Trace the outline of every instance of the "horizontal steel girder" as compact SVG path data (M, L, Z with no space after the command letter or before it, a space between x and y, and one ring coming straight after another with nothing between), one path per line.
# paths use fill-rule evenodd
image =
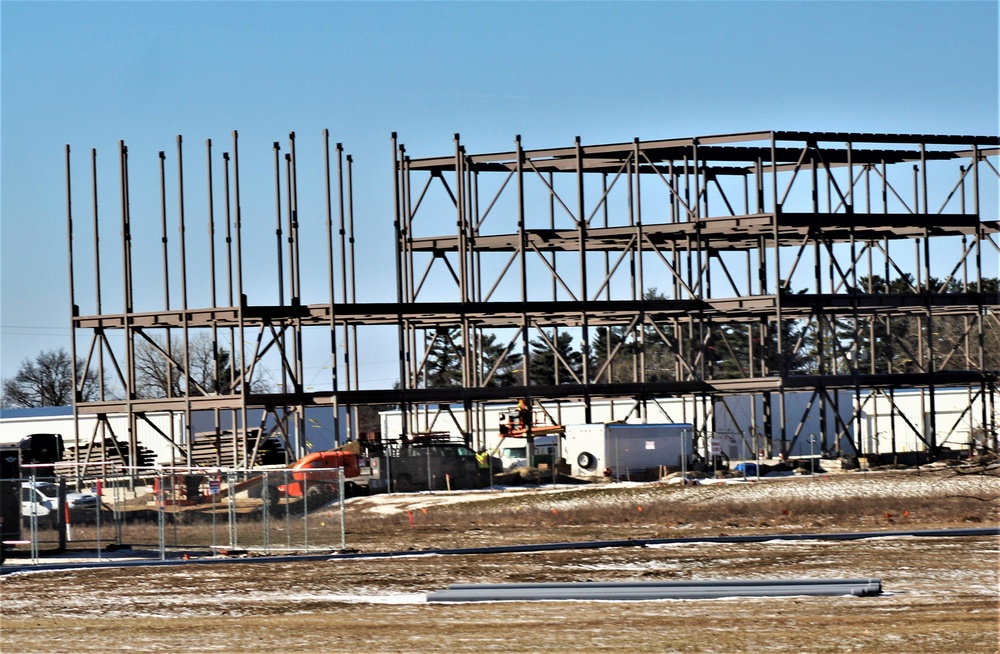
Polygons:
M459 325L463 322L485 328L519 328L528 316L532 325L577 327L583 324L583 309L578 301L491 302L423 302L418 304L370 303L281 306L272 305L247 307L243 313L243 326L276 325L298 323L304 326L329 325L332 319L339 325L395 325L402 319L417 329ZM1000 293L908 294L858 294L788 294L781 297L782 319L800 319L818 313L857 312L859 316L950 315L978 315L982 310L1000 311ZM614 326L629 322L639 312L656 321L675 319L682 321L713 319L724 322L744 322L774 315L778 299L773 295L754 295L739 298L658 300L605 300L589 303L586 309L588 324L592 326ZM178 310L120 315L86 316L73 318L75 327L82 329L142 329L236 327L240 325L238 308L217 308L200 310Z

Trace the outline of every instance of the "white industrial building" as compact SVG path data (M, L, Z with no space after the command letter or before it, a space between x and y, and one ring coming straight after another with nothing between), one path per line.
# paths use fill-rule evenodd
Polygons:
M863 448L866 453L925 452L932 439L937 445L954 450L969 450L975 435L982 439L985 415L986 427L1000 421L1000 398L997 393L983 395L976 389L937 389L933 395L925 389L886 391L862 396L862 418L860 430Z
M41 407L0 410L0 445L16 445L25 437L34 434L61 434L66 448L76 447L85 448L92 442L100 443L107 439L114 438L125 443L129 442L128 416L124 414L110 414L103 426L96 415L80 414L78 423L74 421L72 407ZM136 420L136 442L141 448L151 451L154 465L169 465L184 458L177 446L185 447L189 441L184 412L150 412L145 414L146 420ZM296 445L301 440L303 450L319 451L335 447L336 441L331 410L312 409L306 412L306 430L301 439L293 433L290 440ZM229 423L217 425L214 411L192 412L192 422L195 434L231 429ZM341 408L340 443L346 439L346 410ZM273 420L267 420L264 426L267 431L273 426ZM296 458L301 454L293 453Z
M852 455L859 434L863 454L928 451L928 441L953 450L968 450L974 433L982 429L984 401L988 420L1000 421L1000 398L984 397L969 389L936 389L933 400L928 390L903 390L859 395L857 402L853 391L839 391L827 404L825 449L830 453L838 449L831 434L841 432L839 451ZM631 424L656 423L686 423L715 425L699 443L706 451L712 438L722 442L723 452L735 459L763 449L766 457L777 456L784 438L790 456L820 455L824 448L820 401L810 392L771 393L771 432L766 439L763 396L735 395L716 398L714 402L694 397L670 398L647 401L639 412L633 400L591 402L591 423L623 422ZM415 412L407 433L446 432L458 438L467 430L475 447L495 448L500 438L499 425L509 416L517 414L514 404L487 406L467 418L462 407L444 405ZM547 402L541 412L536 405L533 415L535 424L585 424L585 405L581 402ZM397 439L402 433L402 413L397 410L380 413L382 438ZM936 437L931 440L932 405ZM781 401L784 405L785 424L781 423ZM860 422L855 409L860 406Z
M86 448L93 440L100 444L106 437L129 443L128 415L123 414L107 416L107 425L102 427L96 415L80 415L78 424L74 420L72 407L43 407L27 409L4 409L0 414L0 445L15 445L27 436L38 433L61 434L66 448L75 447L78 442L81 448ZM176 443L186 443L184 413L146 413L150 424L138 420L136 437L139 445L153 452L157 464L166 464L172 462L177 453L176 447L156 430L174 438Z
M851 454L860 434L863 454L927 451L929 442L954 450L968 451L975 436L982 438L984 417L988 428L1000 420L1000 397L978 393L976 389L937 389L932 397L927 389L887 391L860 395L860 422L854 410L857 405L853 392L843 391L834 396L835 407L827 403L827 434L846 428L839 450ZM639 406L632 400L591 402L590 423L626 422L630 424L683 423L716 425L698 443L706 451L713 437L730 458L749 458L754 451L765 450L765 456L777 456L784 436L791 457L822 453L820 402L809 392L771 393L771 439L765 438L763 397L736 394L710 400L692 397L650 400ZM129 442L127 415L108 415L108 426L102 428L95 415L81 415L75 424L71 407L0 410L0 445L12 445L35 433L61 433L66 447L85 447L91 442L113 437ZM501 422L517 413L514 404L486 406L467 417L460 406L441 405L415 412L407 433L446 432L459 439L468 430L474 447L494 448L499 443ZM146 414L151 424L137 420L137 444L152 452L157 465L169 464L177 458L178 450L171 441L182 446L188 441L183 412ZM326 410L308 413L304 449L316 452L347 440L346 414L341 417L339 439L334 438L332 415ZM585 405L581 402L548 402L533 411L535 424L577 425L587 423ZM397 439L403 432L400 410L380 413L381 434L384 439ZM195 432L209 432L216 428L210 411L201 416L194 414ZM826 446L828 453L837 449L829 434ZM785 418L784 435L780 418L783 400Z

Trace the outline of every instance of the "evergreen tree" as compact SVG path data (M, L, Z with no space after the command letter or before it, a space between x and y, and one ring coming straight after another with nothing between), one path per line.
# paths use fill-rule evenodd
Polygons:
M438 387L459 386L463 384L462 374L463 366L463 346L459 328L441 329L431 339L425 366L425 374L418 383L427 387ZM490 387L517 385L521 383L521 354L510 352L504 355L504 346L498 343L495 334L482 332L473 336L472 347L473 357L472 370L481 364L481 369L474 379L468 381L472 384L477 384L486 378L496 365L496 371L485 385Z
M583 355L572 347L572 335L565 331L560 331L557 336L550 336L558 356L554 353L552 348L543 340L534 340L530 342L532 349L529 361L529 374L532 383L538 385L555 385L557 381L556 372L558 367L558 384L565 384L576 383L583 380Z
M480 377L484 381L496 365L496 370L493 375L485 385L491 387L520 385L522 381L521 371L523 366L521 353L509 352L504 354L505 346L497 342L496 334L482 333L479 337L479 349L481 353L481 360L482 368L480 372Z
M459 328L440 328L432 335L428 350L423 377L418 381L418 385L430 388L456 386L461 386L463 382L462 374L463 366L460 333Z

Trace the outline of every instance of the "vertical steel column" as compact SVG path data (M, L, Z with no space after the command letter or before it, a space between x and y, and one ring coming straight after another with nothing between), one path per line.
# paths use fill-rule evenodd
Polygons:
M334 265L333 225L330 173L329 130L323 129L324 172L325 210L326 220L327 270L328 292L330 307L329 329L330 333L332 405L335 440L339 446L340 431L339 408L338 351L336 332L336 317L337 309L335 292ZM340 144L338 142L337 147L339 163Z
M274 161L275 218L275 225L277 268L278 306L284 306L284 270L282 240L282 214L281 191L281 162L280 151L281 147L279 141L274 141L272 145ZM286 392L283 387L282 392Z
M289 155L291 165L288 186L289 207L288 218L289 233L288 237L289 253L289 264L291 280L291 297L293 307L301 304L301 274L299 256L300 252L299 237L299 221L297 186L297 161L296 138L295 131L289 133ZM301 328L297 325L294 335L297 350L301 349L299 345ZM296 371L298 384L301 385L302 376L300 371Z
M460 153L463 173L462 177L463 219L462 231L464 240L463 259L466 269L465 277L464 304L473 301L475 297L475 248L472 230L474 213L471 162L467 157L465 147L461 146ZM467 315L463 309L461 324L463 344L462 351L465 356L465 370L467 370L469 384L476 389L481 386L482 365L481 360L481 330L477 330L470 323ZM463 398L464 420L464 438L468 446L474 447L472 440L472 422L473 414L470 394L466 393Z
M895 427L896 419L896 405L894 399L894 388L890 387L888 395L889 401L890 436L893 452L897 450L896 432ZM882 211L883 215L888 215L888 192L887 165L885 159L881 159L881 189ZM889 239L886 235L883 240L885 275L885 293L889 293L891 289L890 284L890 267L891 261L889 245ZM893 370L894 345L892 341L891 324L891 317L887 315L884 322L886 334L889 341L888 345L889 353L886 372L891 374Z
M765 351L764 344L764 326L767 324L755 319L749 323L749 342L748 349L749 371L751 378L758 374L762 377L766 375L766 368L765 359L762 355ZM757 280L758 294L766 296L766 245L765 238L761 235L757 236ZM756 207L756 215L765 215L764 176L762 157L758 155L754 163ZM765 393L761 393L762 411L762 417L767 434L768 443L770 438L769 431L770 427L769 412L765 410L763 405L769 403L769 396ZM755 351L753 334L756 328L760 349L761 358L755 374L754 364L758 355ZM757 427L756 408L756 393L750 404L755 411L751 418L756 432L761 430Z
M228 152L223 152L223 187L226 228L225 234L226 248L227 306L232 307L236 306L234 295L234 269L232 205L230 191L230 156ZM240 365L240 378L242 378L242 338L238 343L234 327L229 326L229 341L231 353L230 364L229 384L226 395L235 395L237 375L235 366ZM221 431L217 423L216 448L216 464L221 466ZM230 416L233 433L236 434L238 421L237 410L232 409ZM241 347L238 355L237 351L237 345Z
M294 131L289 133L289 168L287 193L289 202L288 219L288 249L290 277L290 297L292 307L301 306L301 274L299 256L299 219L297 189L297 163L296 136ZM290 321L293 327L291 331L293 388L296 400L293 417L300 454L307 449L305 429L305 410L302 400L304 390L304 375L302 339L302 320L297 311ZM255 454L260 443L261 433L255 446Z
M678 199L679 177L675 170L673 157L668 162L668 175L670 190L668 194L670 219L670 224L676 224L682 222L680 218L680 209ZM679 320L675 316L671 320L673 327L673 336L676 346L674 354L674 381L680 381L683 377L682 357L683 353L682 346L683 328ZM671 277L672 289L671 299L677 300L681 299L681 287L680 272L681 268L680 253L675 242L671 242L671 259L673 270ZM634 381L638 381L634 374ZM634 355L633 361L637 360Z
M134 400L137 399L136 390L135 351L134 336L131 319L133 311L131 232L129 193L128 150L123 141L119 141L120 188L121 200L121 223L123 266L123 323L126 341L127 379L126 399L128 418L128 436L130 457L135 461L138 450L135 416L132 409Z
M291 152L284 154L286 192L285 205L288 218L288 237L285 237L281 225L281 215L276 216L277 230L276 248L278 259L279 280L284 273L285 263L282 257L283 247L282 238L288 238L289 248L287 258L289 307L295 304L294 277L291 247L291 227L293 208L292 189L293 165ZM283 401L287 403L288 383L291 378L294 394L297 381L289 361L287 344L288 334L288 322L283 314L278 320L278 349L281 374L281 393L286 396ZM304 451L304 440L300 432L293 438L289 438L291 433L289 404L281 405L282 411L280 417L276 407L269 407L264 411L273 413L276 423L295 453L296 458L301 457ZM285 306L284 297L285 289L283 279L279 284L279 306ZM276 187L280 189L280 172L276 171ZM255 352L254 367L260 362L260 355ZM265 425L263 417L260 424L261 434ZM272 320L266 326L273 327Z
M404 252L403 241L404 237L403 220L404 207L401 186L404 180L403 175L404 171L402 163L403 151L397 140L397 132L391 132L391 140L395 165L394 186L394 205L395 211L394 222L397 296L397 341L399 362L398 366L399 378L399 397L402 420L401 421L402 437L407 434L407 421L406 417L409 411L406 392L408 384L405 354L405 341L406 335L402 312L404 296L403 256Z
M250 392L250 385L251 381L248 376L252 367L247 365L246 360L245 337L245 321L244 314L248 303L244 292L242 268L242 247L241 243L242 221L239 175L239 160L238 133L235 129L232 133L233 143L233 165L236 247L236 253L237 291L239 299L239 307L237 312L241 370L240 375L240 426L246 438L248 434L247 398ZM234 424L233 435L233 445L234 461L238 460L239 451L237 439L239 431ZM244 447L242 466L247 468L246 451Z
M347 155L347 237L349 246L347 250L350 261L348 268L351 274L351 290L350 301L353 305L358 302L354 260L354 187L353 166L354 160L351 155ZM358 330L357 325L351 325L351 342L345 345L350 355L350 364L348 368L348 389L352 388L350 379L354 380L353 388L359 388L358 367ZM344 302L349 301L345 297ZM353 406L351 410L356 410Z
M817 374L822 375L826 374L825 342L827 337L824 332L826 327L830 327L831 335L831 341L834 336L833 328L824 312L820 311L816 315L817 332L816 349L816 364ZM822 253L819 229L813 235L815 292L821 295L823 278L822 271ZM819 216L819 193L817 159L815 149L810 157L811 189L812 210L814 215ZM821 423L825 417L826 403L826 393L820 393L820 401ZM821 427L821 439L825 448L826 431Z
M692 139L691 150L691 162L685 165L693 167L694 189L694 213L691 217L694 222L695 263L694 267L697 283L694 287L697 291L696 299L703 302L709 299L708 288L708 277L706 273L708 255L703 241L702 180L703 168L698 151L698 139ZM698 354L696 358L699 381L706 381L708 371L706 367L708 354L705 316L703 311L698 311L697 315L690 318L697 321L697 329L692 324L692 333L696 333ZM708 413L705 393L700 393L693 398L694 415L700 418L702 438L706 454L710 454ZM704 185L707 187L707 178ZM696 432L698 423L696 419Z
M632 301L645 300L645 291L643 274L642 249L643 232L642 225L640 158L640 140L634 137L632 152L632 164L628 167L629 179L628 192L629 214L629 225L635 228L635 246L630 253L630 297ZM645 324L648 317L645 311L643 302L642 314L631 336L638 347L638 357L633 352L633 381L638 381L639 369L645 370L646 328ZM609 328L608 352L612 352L611 333ZM629 334L621 333L622 341L628 338ZM643 413L647 416L647 407L643 405ZM671 205L673 202L673 193L669 194ZM610 382L611 366L609 365L609 382ZM646 394L644 390L643 395L644 403ZM610 301L610 284L608 298ZM607 218L604 225L607 227Z
M468 302L468 273L467 248L465 222L465 197L466 193L465 182L463 149L460 143L460 134L455 133L453 138L454 148L455 183L456 229L459 284L459 303ZM466 371L463 368L463 376Z
M780 228L782 207L778 198L778 172L776 138L772 131L770 140L771 150L772 191L773 195L772 200L774 204L773 227L774 251L775 297L775 307L776 347L778 376L783 383L788 373L784 347L783 329L784 323L782 307L782 293L784 282L781 276L781 262L780 258L781 240ZM779 411L781 446L780 452L787 457L786 444L786 422L784 396L784 386L782 382L779 392Z
M188 467L192 467L191 450L191 445L194 433L191 418L191 403L192 389L189 328L188 319L188 307L186 265L186 237L182 141L182 137L177 135L178 173L179 252L180 262L183 353L184 381L185 430L187 443L185 458ZM174 423L171 419L171 431Z
M166 156L164 151L159 151L159 171L161 214L162 270L162 279L164 291L164 310L170 312L169 273L169 259L167 219L165 170L165 162ZM166 398L174 398L174 368L172 360L172 335L171 330L168 326L165 330L165 340L164 347L166 354L164 358L164 379ZM157 356L151 352L150 356Z
M873 376L877 373L877 349L875 329L875 318L870 314L866 319L868 330L868 340L869 374ZM874 241L868 239L866 243L868 275L866 292L871 296L875 291L874 277ZM870 176L872 164L867 163L863 165L865 184L865 211L868 216L872 216ZM878 397L882 395L882 391L869 388L868 393L873 399L873 424L877 426L880 422ZM878 446L878 436L881 432L876 428L876 442ZM894 442L893 445L893 454L895 455ZM881 446L877 447L881 454Z
M91 148L92 202L94 233L95 298L96 308L96 315L102 315L101 273L99 238L99 223L97 173L97 153L96 148ZM98 341L99 375L99 388L98 399L102 401L106 400L106 394L104 374L104 351L105 339L103 330L97 330ZM71 297L71 304L74 316L80 312ZM75 429L79 429L77 423L74 419ZM75 331L73 331L74 337L75 342ZM77 457L76 462L80 462Z
M403 260L407 302L416 302L417 290L415 285L414 252L412 245L414 210L412 204L412 185L410 165L410 158L405 155L405 148L401 144L400 152L404 169L403 182L403 197L404 219L403 245L405 254ZM405 356L411 381L411 388L416 388L421 384L418 380L418 373L420 362L419 351L417 345L417 327L408 319L405 323L405 332L408 337ZM420 404L414 407L411 403L407 409L406 413L411 421L412 432L421 429L419 423Z
M524 169L524 153L521 142L521 135L517 134L515 138L515 143L517 159L516 164L517 186L518 252L520 279L520 290L522 310L521 315L522 374L522 385L526 387L530 384L529 322L527 304L528 300L527 287L527 271L526 260L527 238L525 226Z
M553 172L548 172L548 179L549 186L551 190L549 198L549 221L550 229L555 229L555 201L556 195L554 191L555 185ZM552 269L552 293L551 298L553 302L558 301L558 292L559 284L557 264L557 254L554 248L551 254L553 268ZM557 386L561 384L561 370L558 359L555 355L555 348L553 348L553 383ZM552 328L553 330L552 342L557 346L559 342L560 332L560 327L557 325ZM538 321L536 319L536 325L540 331L543 331ZM528 451L529 456L533 456L532 451ZM528 405L530 409L530 403Z
M182 392L184 403L185 429L188 435L188 451L185 457L188 467L192 466L190 449L191 435L191 360L188 339L187 308L187 264L184 243L184 160L181 148L181 136L177 135L177 191L178 235L180 242L181 307L181 331L183 359L184 386L182 390L178 379L178 390ZM170 420L170 440L174 443L174 422Z
M977 143L972 145L973 209L977 219L976 268L976 274L978 297L978 310L977 314L979 350L979 368L981 372L985 371L985 329L986 309L983 303L984 293L982 269L982 243L987 237L980 211L980 186L979 173L981 157ZM1000 435L997 428L994 406L996 387L995 380L987 380L984 375L981 384L983 398L982 421L985 442L987 434L992 434L992 440L991 447L993 452L997 452L1000 445ZM989 399L989 409L987 409L987 392Z
M920 183L923 213L925 214L924 241L924 267L927 286L925 290L927 306L927 314L926 323L928 346L927 372L929 373L930 447L932 455L936 457L939 451L939 445L937 441L936 390L936 375L934 317L934 298L938 290L933 288L930 267L930 233L927 220L930 216L928 201L927 176L926 143L920 142L920 160L921 178Z
M965 367L969 370L975 370L972 359L972 345L970 334L972 327L968 314L963 319L963 338L965 353ZM971 456L975 451L974 425L975 405L975 398L971 386L967 388L970 433L969 452ZM967 236L963 233L961 238L962 250L965 254L962 260L962 289L964 293L969 293L968 264L968 253L969 253ZM964 165L959 165L959 183L960 213L966 215L966 201L965 178L967 170ZM982 290L977 283L977 321L982 312ZM984 377L981 373L979 388L980 395L985 403L984 386ZM977 216L976 234L978 238L981 222ZM979 365L978 370L982 373L985 368ZM985 422L983 426L985 444Z
M210 293L210 305L213 310L218 308L217 295L214 207L214 188L212 170L212 144L211 139L206 139L206 164L208 239L209 252L208 256ZM219 394L229 395L230 391L223 392L220 378L221 372L219 368L220 356L218 344L218 322L213 319L211 327L211 351L213 359L212 366L213 377L212 382L212 388L206 390ZM220 430L220 408L213 408L214 428L217 435ZM193 448L193 433L189 450L189 459ZM230 371L233 367L232 359L230 360Z
M283 315L279 320L278 345L281 376L281 393L287 397L289 379L292 378L293 390L296 382L288 358L287 340L288 336L287 324ZM288 437L291 431L290 424L289 406L283 403L280 418L275 406L266 409L273 412L276 422L295 453L296 458L302 457L304 450L304 443L300 433L293 439ZM277 266L279 277L279 306L285 307L284 295L285 291L283 276L285 267L283 257L283 242L282 218L279 210L276 216L276 240ZM292 199L292 159L290 151L284 155L286 188L286 197L285 202L289 225L289 235L291 231ZM294 272L292 272L291 248L290 246L287 265L289 273L289 306L294 305ZM280 204L280 168L276 157L276 204ZM252 364L256 366L260 360L259 353ZM264 419L261 420L261 431L264 427Z
M337 163L338 195L339 237L341 268L341 302L348 303L348 288L347 283L348 275L345 232L344 176L343 169L343 150L342 143L336 143ZM348 327L345 321L343 328L344 360L346 389L352 388L348 346ZM352 428L348 417L348 429ZM333 355L336 359L336 349Z
M349 264L348 269L351 278L350 285L350 297L343 300L356 305L355 243L353 209L353 160L351 155L346 155L347 167L347 190L348 214ZM349 343L344 343L347 354L348 369L353 369L353 386L356 391L359 387L357 328L357 325L350 325L350 331L351 339ZM352 425L359 426L358 410L355 404L350 407L352 414ZM352 388L349 384L348 389Z
M72 207L71 165L70 146L66 143L65 150L66 201L67 231L67 247L68 257L67 262L69 298L71 310L70 331L71 335L70 354L70 366L73 389L72 401L73 411L74 449L76 454L75 459L79 462L79 419L76 409L78 401L84 400L83 393L86 381L86 374L81 378L77 369L76 316L80 315L75 299L75 282L73 249L74 241ZM103 369L99 369L100 385L99 399L103 400ZM80 468L76 465L75 469L78 477Z
M867 319L869 351L869 374L874 375L877 371L875 320L870 314ZM866 244L868 269L867 292L870 296L875 293L874 250L875 245L873 240L868 240ZM871 164L864 164L866 205L865 210L868 216L872 216L870 177Z
M969 321L969 316L964 316L963 321L963 326L966 368L973 369L972 360L972 349L971 340L969 335L972 327ZM962 288L965 293L969 293L968 264L968 253L969 253L967 236L963 233L961 238L962 250L965 254L962 259ZM967 213L966 204L965 176L967 171L964 165L959 165L960 179L959 184L960 212L963 216ZM977 217L977 227L976 234L979 235L980 222ZM982 305L982 296L979 294L978 306ZM982 294L982 289L977 285L976 292Z
M587 224L585 202L583 151L579 135L575 138L577 171L578 215L578 230L580 261L580 271L581 279L580 296L582 320L582 367L584 391L585 420L589 424L592 420L592 412L590 390L590 376L589 303L587 272Z
M473 383L471 362L472 354L472 345L464 306L469 300L469 267L470 257L466 232L466 199L467 195L464 150L460 142L460 133L454 133L455 196L456 216L456 234L459 281L459 302L460 306L459 325L461 343L460 356L462 386L467 389Z
M470 238L472 242L472 277L473 291L472 300L477 303L482 303L482 269L481 252L478 247L477 242L481 217L478 187L479 173L478 169L470 162L469 170L470 190ZM483 402L478 401L471 405L472 410L467 409L467 414L471 414L472 422L467 416L467 424L472 433L476 434L474 445L477 452L488 449L486 438L486 431L487 427L485 406ZM476 376L475 382L478 389L485 385L484 380L484 373L485 365L482 355L483 349L481 344L483 340L482 328L476 329L479 341Z
M861 409L860 368L860 326L857 269L855 214L853 162L853 151L852 144L849 140L845 145L847 160L847 177L848 185L845 212L849 218L850 226L849 249L851 264L850 268L851 274L850 294L851 299L853 330L852 336L854 340L851 370L854 388L854 410L856 422L856 430L855 439L857 451L860 457L862 450L862 429L863 425Z

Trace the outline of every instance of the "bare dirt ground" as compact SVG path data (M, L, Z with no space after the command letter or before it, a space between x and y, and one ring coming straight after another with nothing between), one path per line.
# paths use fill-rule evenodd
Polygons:
M852 474L741 485L684 487L656 484L358 498L347 503L347 544L364 552L413 549L406 557L279 563L245 561L224 565L88 569L10 574L1 578L0 648L4 652L480 652L491 648L511 652L589 652L633 650L647 652L1000 652L1000 537L884 537L853 541L804 540L730 544L696 543L490 555L430 555L420 550L488 545L729 535L911 530L1000 525L1000 479L986 475L959 475L948 471ZM881 577L884 593L878 597L805 597L625 602L556 602L426 603L425 595L453 583L498 582L836 578Z

